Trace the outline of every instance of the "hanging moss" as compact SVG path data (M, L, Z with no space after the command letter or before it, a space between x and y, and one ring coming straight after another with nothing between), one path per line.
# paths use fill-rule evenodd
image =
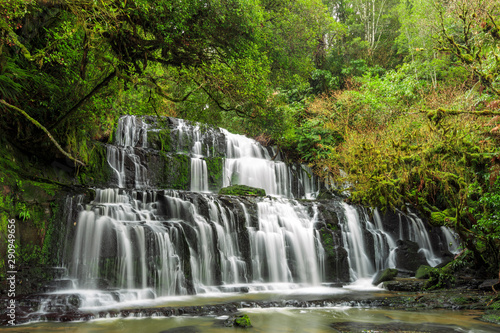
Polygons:
M430 219L429 221L431 225L436 226L451 226L456 224L456 214L455 210L451 209L447 209L447 210L435 212L431 212L430 215Z

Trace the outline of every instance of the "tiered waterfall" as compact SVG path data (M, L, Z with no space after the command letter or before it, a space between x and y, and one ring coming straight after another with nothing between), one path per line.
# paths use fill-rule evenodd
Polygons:
M336 282L347 282L372 275L381 269L398 266L398 244L404 241L418 244L420 260L435 266L457 246L449 229L428 228L416 215L393 212L381 214L376 210L351 206L338 199L314 200L322 186L307 166L286 163L279 152L271 147L264 147L252 139L217 128L212 128L178 119L125 116L120 119L114 144L106 145L111 187L94 189L92 198L82 196L71 201L78 212L77 221L68 221L66 252L62 263L67 269L72 288L84 295L83 306L98 306L136 299L146 299L164 296L229 291L246 291L287 288ZM217 195L220 188L240 184L265 189L267 197Z

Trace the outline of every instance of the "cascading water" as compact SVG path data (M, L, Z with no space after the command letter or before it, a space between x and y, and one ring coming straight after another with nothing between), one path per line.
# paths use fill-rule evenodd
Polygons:
M422 221L413 215L407 218L409 227L390 230L384 226L381 216L376 210L372 212L343 203L339 204L340 210L330 211L318 202L298 201L293 198L314 199L319 191L318 181L307 166L289 165L280 160L280 155L274 149L263 147L254 140L219 129L208 129L177 119L171 121L169 146L173 151L159 153L154 144L148 144L148 131L157 133L161 130L141 118L128 116L120 118L115 145L107 145L108 162L115 175L117 188L95 190L95 198L83 207L72 232L73 250L64 263L79 292L83 295L82 307L99 306L129 300L232 290L244 284L244 290L295 287L299 285L319 285L332 277L325 277L331 257L332 242L325 230L335 230L335 226L327 225L326 216L333 213L339 216L338 247L343 247L347 252L351 280L369 277L381 269L396 266L395 255L396 239L407 239L417 242L430 263L435 264L438 260ZM154 154L165 156L173 153L188 159L189 191L154 189L148 164ZM268 197L263 198L220 196L211 192L236 183L265 189ZM211 174L207 162L211 159L220 162L220 175ZM449 236L445 234L443 243L450 244Z
M313 226L315 222L299 204L291 205L283 200L274 201L266 200L258 204L258 211L259 223L258 228L250 228L250 238L254 277L255 281L310 283L317 286L322 280L321 272L319 268L321 264L317 254L317 248L322 251L315 241L316 236Z
M341 224L343 241L346 246L349 260L351 277L354 280L371 276L375 273L373 266L368 256L369 251L365 245L363 230L365 229L361 224L358 212L355 208L344 203L343 205L345 212L346 223Z
M379 212L375 209L369 214L365 208L358 208L342 203L345 211L345 223L341 223L342 237L348 253L351 280L368 278L378 271L388 268L398 268L396 257L398 246L396 239L412 241L418 245L418 253L423 253L426 264L434 267L442 262L442 257L437 254L429 233L421 219L413 213L405 214L400 213L397 215L398 221L392 224L392 231L387 231ZM443 227L439 229L441 236L437 235L439 242L438 246L442 246L443 240L447 243L445 250L455 254L459 245L449 229ZM405 218L407 223L402 223Z
M128 161L135 172L133 188L144 188L147 184L147 173L145 165L142 164L139 156L135 154L135 147L143 148L147 148L147 124L133 116L121 117L118 125L117 134L116 146L107 146L107 157L109 165L115 173L118 180L116 185L120 188L126 187L133 184L126 184L125 169Z

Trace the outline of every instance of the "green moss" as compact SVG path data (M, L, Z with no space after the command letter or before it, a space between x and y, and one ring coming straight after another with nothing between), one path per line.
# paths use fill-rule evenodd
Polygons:
M470 299L467 298L462 296L458 296L460 297L455 297L451 299L451 301L453 304L462 305L470 303Z
M171 134L169 129L168 128L164 128L158 131L149 131L147 137L148 147L166 152L170 152L172 147L171 146Z
M443 288L450 288L454 286L455 281L455 277L450 273L448 269L444 268L438 269L440 268L432 268L429 273L429 277L428 281L424 284L424 288L428 290L440 289Z
M372 281L372 285L377 285L383 282L390 281L394 280L394 279L398 274L398 270L396 269L387 268L387 269L378 272L374 277Z
M496 324L500 324L500 311L497 311L494 313L488 311L486 314L481 317L482 320L488 322L494 323Z
M265 190L264 189L256 188L245 185L234 185L228 187L222 188L219 192L220 195L224 195L245 196L257 196L261 197L266 196Z
M163 169L162 182L163 186L169 188L183 190L189 190L190 186L190 160L189 156L182 154L169 155L164 153L165 152L160 152L160 156L162 156L164 160L165 165Z
M214 191L222 187L223 179L223 164L224 159L220 157L209 157L205 159L207 167L208 177L209 186L210 190Z
M456 223L456 219L455 212L453 209L447 209L447 210L435 212L431 212L429 221L431 225L436 226L448 226L453 225Z
M335 256L335 246L333 240L332 234L323 228L320 232L321 239L323 246L324 249L327 255L331 257Z
M249 317L245 314L236 318L234 321L234 325L240 327L244 328L248 328L252 327Z
M107 150L106 146L100 143L96 142L91 144L91 150L89 154L89 158L86 167L78 173L79 179L82 185L98 185L102 186L108 183L110 179L112 174L112 170L107 161Z
M431 272L433 269L433 268L427 265L421 265L417 270L415 274L415 278L420 279L428 279L430 276Z

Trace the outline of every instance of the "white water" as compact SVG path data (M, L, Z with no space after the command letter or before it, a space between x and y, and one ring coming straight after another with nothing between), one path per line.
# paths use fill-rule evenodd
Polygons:
M322 264L319 260L316 249L318 245L315 241L314 221L305 211L304 207L297 204L293 205L284 200L272 200L268 199L258 204L258 211L259 223L258 228L250 228L250 237L254 277L254 281L259 282L267 281L272 282L295 282L319 285L323 278L319 268ZM292 274L292 266L297 270ZM291 261L295 264L290 265Z
M350 267L350 272L351 280L357 282L353 285L360 289L367 289L371 288L368 282L375 273L386 268L396 268L396 254L397 244L393 234L399 235L400 239L413 241L419 245L419 252L423 253L429 265L433 267L441 263L442 259L436 255L430 240L429 232L426 229L423 221L417 216L411 213L405 216L408 221L406 225L407 231L405 236L402 219L403 215L399 213L399 230L392 230L392 233L385 230L381 216L377 210L372 211L373 219L373 224L365 209L356 209L348 204L342 203L345 213L345 223L341 223L343 241L346 246ZM441 230L447 243L449 251L456 254L458 247L458 243L449 230L443 227ZM366 241L369 234L373 242L370 248ZM374 254L372 259L370 253Z
M345 210L346 223L341 223L342 231L342 237L348 253L351 279L355 280L372 276L375 272L374 268L367 254L368 250L365 244L363 233L363 228L361 225L358 213L352 206L342 203L343 207Z
M266 149L251 139L224 131L201 131L198 125L192 126L180 120L176 129L178 137L177 145L179 152L187 154L191 157L191 191L197 195L176 191L144 191L148 184L146 168L138 153L147 148L147 125L134 117L125 117L120 120L117 136L117 146L108 146L108 162L117 175L118 188L133 187L142 191L125 191L117 189L98 189L94 200L80 214L76 225L73 256L68 263L69 274L84 295L84 307L168 296L219 292L223 290L269 290L321 285L325 280L326 254L315 226L322 223L316 204L305 205L292 199L292 168L281 161L273 161L276 151ZM358 285L351 288L366 288L366 281L379 270L395 266L396 237L417 242L431 265L435 265L442 260L434 254L429 237L422 220L414 215L408 216L410 226L405 236L401 219L399 230L385 230L380 214L375 209L372 219L367 211L342 203L343 212L339 212L343 246L347 250L351 280L358 280ZM249 213L251 206L238 198L224 199L210 194L208 182L209 176L205 159L213 154L216 140L225 139L227 155L224 159L223 185L240 184L263 188L274 197L256 200L256 216ZM297 180L303 190L303 197L310 199L316 197L318 186L308 167L302 166ZM135 171L134 184L125 184L125 162L127 158ZM99 290L104 280L114 292ZM448 235L443 231L451 249L457 248ZM373 242L366 242L367 237L373 238ZM222 135L216 139L215 132Z
M442 262L442 259L435 254L431 243L429 235L422 220L416 215L410 212L407 216L410 221L410 240L415 242L419 245L420 249L424 254L427 260L432 267L436 266Z
M282 196L287 197L291 197L291 187L289 171L286 163L273 161L268 151L255 141L244 136L230 133L224 130L223 132L226 136L227 156L225 160L223 178L223 187L234 185L246 185L265 189L266 194Z
M443 226L442 225L441 230L445 238L448 250L452 253L457 255L460 251L460 245L458 239L458 235L457 235L450 230L450 229Z
M147 178L147 168L142 164L139 156L135 154L135 147L147 148L147 124L133 116L127 116L119 119L117 133L116 146L107 145L107 159L111 168L115 173L118 180L117 186L121 188L132 186L137 189L146 187L148 185ZM135 173L134 180L134 184L126 184L125 169L125 158L129 159Z
M285 163L276 159L277 153L273 147L265 148L254 140L244 136L231 133L224 129L206 129L202 130L198 124L192 125L183 120L179 119L176 129L177 135L177 147L179 151L189 153L191 160L191 191L202 192L210 192L208 180L208 171L205 159L211 157L210 153L217 142L217 138L221 136L225 142L226 150L223 163L222 187L234 185L245 185L264 189L268 195L279 196L290 198L294 197L292 190L292 181L297 181L301 190L300 198L314 199L318 192L318 181L313 175L312 170L307 166L300 166L300 170L293 177L291 168Z

